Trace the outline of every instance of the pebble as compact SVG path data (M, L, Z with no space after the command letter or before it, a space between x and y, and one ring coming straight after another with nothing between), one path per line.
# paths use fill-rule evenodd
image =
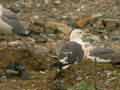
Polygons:
M46 72L42 71L39 72L42 74L46 74Z
M107 20L103 20L104 24L105 24L105 28L107 28L109 30L114 30L118 28L119 24L117 23L120 21L109 20L111 19L105 19Z
M78 81L82 80L83 78L79 76L75 79Z
M108 79L107 79L105 83L105 84L109 84L111 82L118 79L116 78L118 77L112 77Z
M33 1L29 0L28 2L24 2L24 5L28 8L32 8L33 6Z
M22 42L23 41L18 40L14 41L8 42L8 45L13 46L22 45L24 43Z
M76 11L79 12L82 10L79 8L77 8Z
M111 71L105 70L107 71L103 71L106 73L108 79L112 74L112 71Z
M31 47L30 50L34 55L47 55L49 51L49 49L43 46L39 45L34 45L34 47Z
M4 75L0 77L0 81L6 81L7 79L8 78Z
M26 71L26 67L24 65L20 64L9 64L6 68L5 73L7 77L7 78L11 78L15 76L19 77L24 80L30 79L29 76L28 72Z
M58 4L56 5L61 4L61 0L55 0L54 3L54 4Z
M52 11L55 12L57 11L57 8L52 8Z
M45 5L46 4L49 4L49 0L44 0Z
M81 5L81 7L79 8L84 9L85 7L85 5Z
M39 16L38 15L34 15L33 18L33 19L38 20L39 18Z
M113 42L114 41L120 41L120 36L111 36Z
M66 15L64 15L60 18L65 19L69 17Z
M31 38L27 38L23 40L17 40L8 42L7 45L11 47L22 48L26 48L31 47L31 44L32 46L35 42L35 40Z
M0 50L7 47L8 44L7 41L4 41L0 42Z
M37 3L36 6L38 8L42 5L39 3Z
M42 36L40 33L40 36L36 36L32 37L35 38L37 44L38 43L45 43L49 40L48 39L47 35L42 34Z

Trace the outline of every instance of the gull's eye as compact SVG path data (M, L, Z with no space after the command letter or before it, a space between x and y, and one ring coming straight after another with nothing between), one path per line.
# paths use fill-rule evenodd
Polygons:
M78 32L81 33L82 33L82 31Z
M81 34L83 32L78 32L78 34Z

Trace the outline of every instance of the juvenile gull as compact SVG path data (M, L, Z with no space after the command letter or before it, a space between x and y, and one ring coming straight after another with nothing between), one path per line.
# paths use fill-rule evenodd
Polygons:
M0 33L3 34L9 34L16 33L18 35L26 36L30 34L30 31L25 30L25 29L21 23L19 21L15 13L10 10L5 8L1 5L0 6Z

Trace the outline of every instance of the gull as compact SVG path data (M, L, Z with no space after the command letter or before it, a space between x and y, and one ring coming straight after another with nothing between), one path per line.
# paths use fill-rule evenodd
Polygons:
M81 42L81 40L77 40L80 38L75 38L82 32L80 30L78 31L75 30L71 32L69 39L69 41L65 41L60 48L62 49L59 50L59 47L55 49L58 49L57 51L60 51L55 53L59 54L57 55L58 57L58 62L55 63L54 66L58 67L58 71L60 71L66 69L70 66L74 64L76 64L80 63L84 56L84 52Z
M69 41L64 42L64 43L59 51L58 56L58 62L54 64L54 65L58 67L59 69L58 71L66 69L72 65L74 64L78 64L82 61L80 60L84 60L84 58L85 58L94 62L97 61L95 62L102 63L112 63L117 64L115 63L120 63L119 57L120 59L120 54L115 53L115 51L111 48L104 47L102 48L103 47L98 47L86 41L86 42L82 40L82 37L84 37L84 33L83 30L79 29L75 29L70 33L69 40Z

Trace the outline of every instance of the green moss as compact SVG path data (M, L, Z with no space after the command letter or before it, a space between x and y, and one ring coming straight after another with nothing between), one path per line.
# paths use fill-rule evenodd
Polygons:
M85 82L86 81L81 81L81 82L77 84L72 87L71 87L66 90L95 90L94 85L91 85Z

